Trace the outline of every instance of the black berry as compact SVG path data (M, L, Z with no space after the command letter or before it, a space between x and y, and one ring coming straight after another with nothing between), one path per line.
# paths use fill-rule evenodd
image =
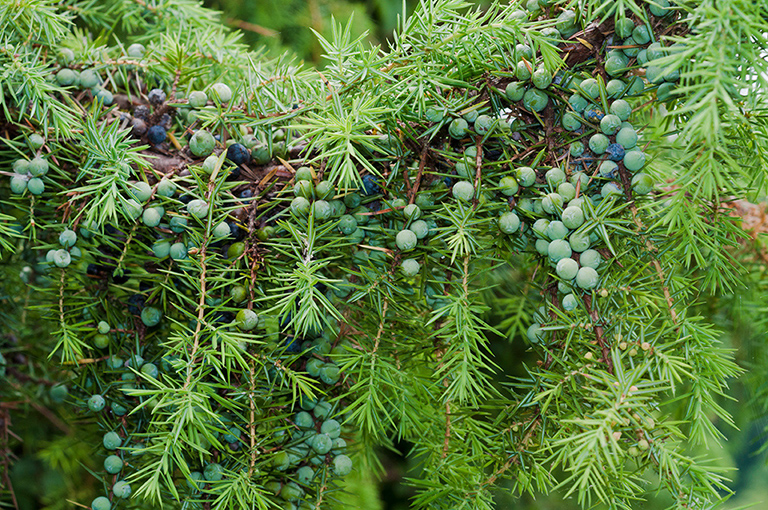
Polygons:
M251 157L249 152L247 148L243 145L239 143L235 143L227 148L227 159L228 159L237 165L245 164L249 162Z
M165 102L166 98L165 92L161 89L156 88L151 90L148 94L148 99L151 104L158 106Z
M149 128L147 132L147 137L150 143L154 145L158 145L166 140L167 135L165 128L159 125L156 125Z

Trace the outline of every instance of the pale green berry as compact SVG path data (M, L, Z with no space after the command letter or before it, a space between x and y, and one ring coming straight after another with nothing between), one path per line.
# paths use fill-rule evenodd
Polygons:
M122 498L126 499L130 497L131 493L131 486L125 481L120 481L116 482L113 486L112 490L115 497Z
M564 280L569 281L576 277L579 267L577 262L571 258L564 258L559 260L556 267L556 272L559 278Z
M349 474L352 470L353 465L351 459L347 456L342 454L335 457L333 461L333 469L334 473L338 476L345 476Z
M215 139L207 130L198 130L193 135L189 142L190 151L197 157L207 157L211 154L215 146Z
M71 256L69 252L65 249L59 249L54 252L53 258L53 262L57 267L64 268L69 266L71 262Z
M104 461L104 467L107 472L111 474L115 474L121 471L123 467L123 460L119 456L115 455L109 455Z
M41 178L36 177L32 177L27 183L27 188L31 194L36 196L40 195L45 191L45 185Z
M408 229L404 229L396 235L396 244L398 248L402 251L408 251L412 250L416 247L418 240L416 234L412 231Z
M226 222L221 222L214 228L213 233L214 238L218 239L230 236L231 232L230 225Z
M583 289L588 290L595 288L599 282L599 276L595 269L591 267L581 267L578 271L576 278L576 283L579 287Z
M143 211L141 204L132 198L128 198L123 203L123 210L125 214L129 219L134 220L138 219L142 215Z
M110 450L114 450L118 448L122 444L122 440L117 432L111 431L105 434L102 441L105 449Z
M419 273L420 269L420 265L418 261L414 259L410 258L402 261L400 265L401 269L406 276L412 277Z
M199 199L194 199L188 203L186 208L189 213L196 218L201 219L207 217L209 207L207 202L203 200Z
M541 66L540 68L536 69L532 75L532 82L536 88L541 89L546 89L550 85L552 81L552 77L551 73Z
M34 158L29 162L27 166L27 170L32 176L37 177L41 177L47 174L49 167L48 161L44 158L39 156Z
M333 443L332 439L329 434L325 433L316 434L312 439L311 444L312 449L319 454L323 455L327 453L332 449Z
M89 399L87 403L89 409L93 412L98 412L104 409L106 402L102 395L97 394L93 394Z
M581 253L580 258L580 263L582 267L590 267L594 269L598 268L601 262L601 255L595 250L591 249L587 249Z
M167 197L171 197L175 194L176 190L176 184L167 178L163 178L158 184L156 189L156 193L161 196Z
M564 209L561 218L564 225L568 228L574 230L580 227L584 223L585 219L584 214L581 207L569 206Z
M205 92L201 91L193 91L189 94L188 101L189 105L194 108L201 108L207 104L208 98Z
M96 498L91 502L91 510L111 510L111 502L106 496L100 496Z
M249 309L242 309L237 313L236 317L236 321L239 327L244 330L248 331L253 329L257 327L259 323L259 316L253 311Z
M164 208L161 206L153 206L155 207L150 207L144 210L142 214L142 221L146 226L151 227L157 227L160 223L164 214Z
M225 103L229 102L232 98L232 92L229 86L223 83L219 82L213 84L210 88L211 96L214 100L220 103Z
M513 212L505 212L499 219L499 227L500 231L506 234L512 234L516 233L519 229L521 223L519 217Z
M561 239L557 239L550 242L548 249L548 255L550 260L556 263L563 259L572 256L572 250L570 245L568 241Z
M77 240L77 234L73 231L69 229L66 229L60 233L59 238L59 242L62 247L67 248L74 246Z
M459 181L453 185L452 192L453 196L457 199L463 201L470 201L474 195L474 187L471 182L465 181Z
M162 311L154 307L148 306L143 308L141 312L141 319L145 326L150 327L156 326L161 320L163 316Z
M11 191L16 194L22 194L26 191L27 187L27 178L26 176L14 174L11 178L10 185Z
M631 182L632 188L634 192L638 194L643 195L650 193L653 189L654 183L653 179L646 173L641 172L634 175Z
M631 150L633 151L628 151L625 155L623 162L626 168L631 171L637 171L641 169L645 164L646 159L645 155L642 151L638 150Z

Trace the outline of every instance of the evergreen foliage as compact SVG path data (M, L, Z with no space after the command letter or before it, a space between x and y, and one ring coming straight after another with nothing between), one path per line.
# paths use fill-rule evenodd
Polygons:
M0 238L5 334L0 341L0 439L5 450L13 442L11 409L31 405L65 433L81 436L89 447L78 450L67 435L40 455L54 466L88 465L100 488L71 488L80 505L101 508L343 508L371 498L365 483L350 504L351 480L381 473L380 451L407 442L419 470L407 481L416 489L413 508L492 509L501 486L516 496L556 492L586 508L629 509L661 490L672 509L713 508L728 495L727 472L692 451L697 444L718 445L733 422L727 409L729 381L742 374L705 299L737 324L765 324L764 247L752 241L734 211L765 193L765 1L534 0L478 9L460 0L422 0L383 49L353 35L351 22L334 23L329 38L316 33L328 65L321 71L244 46L240 33L223 28L219 14L194 2L0 0L1 128ZM519 373L505 373L490 344L499 337L529 350ZM0 472L8 505L18 504L9 480L10 455Z

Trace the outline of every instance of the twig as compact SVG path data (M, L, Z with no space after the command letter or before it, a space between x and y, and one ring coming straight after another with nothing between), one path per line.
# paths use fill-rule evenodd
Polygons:
M415 181L413 185L410 189L409 196L408 204L413 204L419 189L422 178L429 146L428 144L424 143L422 147L418 171Z

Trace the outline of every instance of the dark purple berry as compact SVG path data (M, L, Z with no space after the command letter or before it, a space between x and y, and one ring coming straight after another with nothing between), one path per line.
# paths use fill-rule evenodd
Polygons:
M231 161L236 165L247 164L250 160L250 154L247 148L243 145L239 143L235 143L230 146L227 150L227 158Z
M587 121L592 122L599 122L606 115L602 111L593 107L589 107L584 112L584 117Z
M242 199L250 199L253 195L253 191L250 189L246 189L242 191L241 192L239 196Z
M377 193L380 191L380 187L376 179L373 175L369 174L363 177L363 186L361 190L365 195L369 196Z
M112 275L112 281L116 284L120 285L125 283L130 279L131 275L129 270L125 269L123 269L121 274L116 275Z
M158 125L154 125L148 129L147 133L147 137L150 143L154 145L158 145L166 140L167 135L166 130L163 126Z
M130 314L135 315L139 315L146 302L146 297L141 294L136 293L132 295L128 300L128 310Z
M240 167L231 167L227 176L227 180L236 180L240 177L241 173L241 171Z
M146 122L142 119L137 117L132 120L132 133L134 136L141 137L146 133L147 129Z
M148 106L144 105L139 105L134 108L133 115L135 118L139 118L147 122L151 113L151 112Z
M158 106L165 102L166 98L165 92L161 89L156 88L151 90L148 94L148 99L151 104Z
M181 203L186 205L187 204L192 200L192 197L190 195L184 194L180 196L179 199Z
M285 341L286 352L295 353L300 352L301 348L301 341L294 336L288 336Z
M230 221L232 222L228 222L230 229L231 236L237 241L241 241L245 237L246 231L238 225L238 223L234 221Z
M613 143L608 146L606 150L606 154L611 161L617 162L622 161L625 155L625 150L619 143Z

